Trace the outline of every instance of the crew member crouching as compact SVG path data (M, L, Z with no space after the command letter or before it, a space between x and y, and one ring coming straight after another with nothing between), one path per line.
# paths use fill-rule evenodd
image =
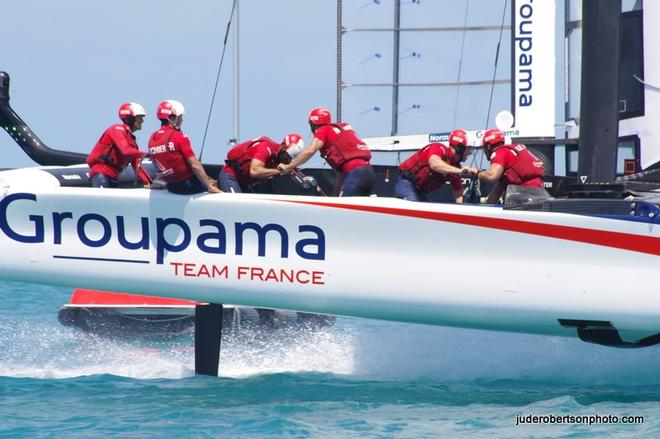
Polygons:
M394 187L395 196L399 198L414 201L428 201L427 194L435 190L448 181L451 185L454 198L457 203L463 203L463 188L461 176L476 175L477 169L472 167L460 168L460 164L469 155L467 144L467 133L460 128L451 132L449 138L449 146L439 143L432 143L419 150L400 165L400 176Z
M268 137L264 136L236 145L228 152L225 164L218 177L218 181L221 189L226 192L234 192L238 193L246 192L253 184L281 174L277 167L282 163L289 163L305 147L302 137L294 132L285 136L280 144Z
M495 185L486 199L486 203L492 204L497 202L510 184L523 186L543 188L544 164L522 144L505 144L505 134L498 129L490 129L485 132L482 143L486 155L490 162L490 168L478 171L478 179Z

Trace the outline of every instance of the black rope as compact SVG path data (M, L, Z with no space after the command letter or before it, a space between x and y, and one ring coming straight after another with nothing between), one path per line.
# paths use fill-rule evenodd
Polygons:
M227 43L229 33L231 24L233 17L235 8L238 0L233 0L232 8L229 19L226 29L220 63L218 69L210 106L207 119L203 138L202 145L199 156L199 160L201 161L204 149L213 108L218 86L220 76L223 64Z

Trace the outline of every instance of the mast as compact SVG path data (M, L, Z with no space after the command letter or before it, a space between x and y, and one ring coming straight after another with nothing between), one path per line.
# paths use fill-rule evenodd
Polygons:
M240 64L239 53L240 49L239 42L239 28L240 24L239 13L240 0L237 0L235 13L236 15L236 21L234 29L234 51L233 58L234 62L233 75L233 137L230 141L230 144L239 142L240 137L240 122L239 103L240 97L239 93L240 77Z
M342 44L343 30L342 9L343 7L342 0L337 0L337 56L336 75L337 79L336 94L336 118L337 122L342 122L342 89L343 85L342 70Z
M400 28L401 8L401 4L400 0L395 0L394 4L393 49L393 74L392 105L392 120L391 135L394 136L398 133L398 109L399 87L399 73L400 59L399 55L400 47Z
M619 116L618 112L619 92L619 52L620 30L621 0L582 0L582 65L581 78L580 137L578 171L578 177L585 182L613 182L616 176L616 160L618 140Z

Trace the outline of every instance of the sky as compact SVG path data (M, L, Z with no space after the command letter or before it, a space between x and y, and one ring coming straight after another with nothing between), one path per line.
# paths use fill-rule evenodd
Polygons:
M195 151L200 154L232 0L3 0L3 24L0 30L3 46L0 68L11 75L11 105L49 147L85 153L89 152L104 129L117 121L117 109L122 102L133 101L142 104L148 113L142 130L137 133L139 145L144 149L150 134L160 126L154 115L157 103L165 99L177 99L187 108L183 129L191 138ZM239 0L240 141L266 135L278 140L288 133L299 132L308 142L311 136L306 119L311 107L326 106L336 115L337 75L336 1L329 0ZM492 79L499 30L468 33L456 32L403 32L400 53L400 82L417 83ZM510 108L510 86L495 85L490 121L487 117L490 85L459 89L446 87L409 87L400 89L398 134L415 134L447 131L454 128L481 129L493 124L496 112ZM505 0L403 0L401 8L401 27L431 27L473 25L500 25ZM392 32L350 32L343 36L343 83L380 83L392 80ZM351 123L362 137L388 136L391 131L391 87L349 87L343 91L343 120ZM233 107L234 35L231 31L202 157L204 163L222 163L228 149L228 140L233 137ZM344 0L343 18L346 29L392 27L394 0ZM1 167L32 166L32 162L5 133L0 133L3 156ZM505 30L496 79L509 79L510 72L509 33ZM464 22L465 4L469 5L468 22ZM508 0L505 22L510 24Z

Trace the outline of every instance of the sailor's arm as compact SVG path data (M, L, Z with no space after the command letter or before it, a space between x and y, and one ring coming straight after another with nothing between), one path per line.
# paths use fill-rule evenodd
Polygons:
M478 170L477 177L481 180L490 183L494 183L500 179L504 172L504 168L500 164L494 163L486 170Z
M213 193L223 192L212 185L209 178L204 169L202 165L199 161L194 155L190 157L186 158L186 161L190 167L192 171L201 183L206 187L208 192Z
M281 174L278 168L267 168L264 162L255 158L251 160L249 172L251 178L262 180Z
M112 129L108 131L112 141L122 156L125 157L126 161L131 161L134 159L143 157L146 154L140 150L138 146L132 142L128 138L129 134L122 129Z
M459 189L452 189L456 204L457 203L462 204L463 202L463 189L461 188Z
M288 173L293 169L303 164L309 160L316 152L320 150L323 145L322 141L315 137L309 145L299 153L297 157L293 161L287 165L283 164L278 165L278 169L284 174Z
M506 185L500 182L498 182L493 188L489 194L485 201L485 203L489 204L493 204L498 203L502 195L506 188Z
M466 175L471 174L476 175L477 169L473 167L460 168L449 164L443 160L437 155L433 154L429 159L428 165L434 172L442 174L451 175Z

